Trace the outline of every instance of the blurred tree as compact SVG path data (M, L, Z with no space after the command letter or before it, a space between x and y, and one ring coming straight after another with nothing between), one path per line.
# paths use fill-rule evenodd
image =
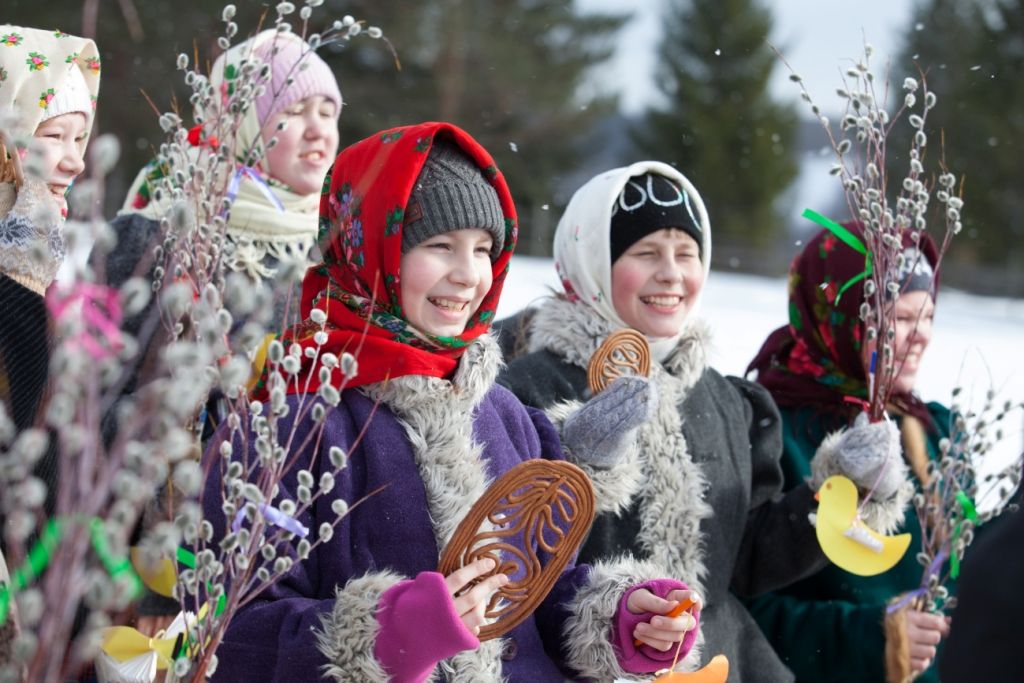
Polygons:
M614 37L625 16L578 14L572 0L440 0L418 3L383 3L373 0L344 0L334 4L355 16L365 17L382 27L398 52L402 70L397 72L389 56L372 43L354 44L336 57L344 95L352 103L342 118L343 140L354 140L385 127L427 120L447 120L464 127L490 151L507 178L521 218L520 253L550 254L554 225L559 215L558 190L568 174L585 164L588 152L584 145L585 134L603 117L615 110L614 97L584 91L587 74L610 56Z
M1019 189L1024 180L1020 157L1024 147L1024 91L1016 80L1024 68L1024 0L929 0L917 7L907 31L895 83L901 83L904 76L920 77L922 72L939 101L928 117L929 156L942 158L964 183L964 232L954 240L947 262L946 275L954 274L954 282L988 291L1024 296L1024 196ZM889 148L890 159L902 160L901 173L907 161L898 155L909 147L910 126L900 125L895 128Z
M558 211L554 198L563 176L580 166L588 154L581 141L597 120L615 109L615 98L583 90L588 71L610 57L616 32L626 16L577 14L572 0L433 0L414 3L382 2L378 0L329 0L313 14L313 31L349 14L381 28L396 48L402 67L399 71L385 45L373 40L356 40L344 47L327 47L320 53L335 69L347 106L340 121L342 146L382 128L428 120L448 120L464 127L491 152L507 177L520 214L522 252L548 255ZM108 187L108 212L119 207L128 184L161 140L157 117L142 91L164 112L187 95L180 74L174 67L176 55L183 51L209 64L217 56L216 40L223 28L220 16L224 2L203 0L96 2L43 4L30 0L4 0L4 20L17 24L59 28L80 34L91 25L104 62L97 130L119 134L124 148L123 158ZM273 2L239 2L236 20L243 32L254 32L261 14L274 6Z
M765 44L772 26L771 11L756 0L669 0L663 17L664 35L658 51L657 82L666 104L650 109L634 131L635 142L646 154L674 165L696 184L708 208L717 246L763 247L785 233L786 223L776 205L781 194L798 173L794 155L797 125L795 107L774 102L768 92L769 78L778 61Z

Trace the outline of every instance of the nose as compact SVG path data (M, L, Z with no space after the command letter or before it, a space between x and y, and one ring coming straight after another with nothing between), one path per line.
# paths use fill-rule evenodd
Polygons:
M673 284L682 281L682 270L673 253L669 252L659 257L658 266L655 277L658 282L669 284Z
M457 250L453 255L452 267L449 274L449 280L454 284L468 288L474 288L481 282L481 275L478 269L478 261L475 257L473 249L469 248L462 248Z
M306 124L304 132L304 137L309 140L317 139L325 136L329 127L334 124L333 118L322 113L312 106L306 115Z
M83 155L83 151L77 141L69 140L64 146L59 164L59 170L73 178L78 176L83 172L85 167Z

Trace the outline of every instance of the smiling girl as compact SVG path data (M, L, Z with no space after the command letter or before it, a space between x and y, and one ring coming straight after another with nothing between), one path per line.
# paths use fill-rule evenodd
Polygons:
M583 562L630 554L656 564L665 575L680 576L706 598L701 624L705 647L685 663L692 670L722 652L730 659L730 681L788 681L793 679L733 592L750 596L789 583L825 564L807 514L814 508L813 493L806 484L781 497L780 417L767 391L750 381L721 375L707 363L711 349L708 329L694 317L710 271L711 224L697 189L671 165L650 161L610 170L593 178L575 193L555 230L555 264L565 290L535 310L526 330L528 353L511 361L500 379L527 405L542 408L560 429L568 457L588 471L597 487L600 513L579 557ZM637 395L610 396L615 385L592 397L587 380L588 362L610 334L629 327L645 335L651 349L650 394L657 394L657 408L637 428L637 448L606 453L606 439L594 440L586 450L567 440L584 423L597 428L634 410ZM835 460L849 466L848 453L864 431L846 437Z
M337 152L339 140L338 124L343 104L338 84L328 65L299 36L268 29L226 51L213 63L209 81L215 92L228 92L235 74L247 60L259 59L271 68L264 90L240 117L232 144L237 185L227 219L225 265L231 270L247 274L255 283L273 283L281 260L297 260L304 264L314 257L321 183ZM106 260L108 279L117 285L131 276L152 247L160 219L170 208L168 200L157 201L150 183L164 172L150 164L139 173L113 226L118 234L118 247ZM189 139L196 157L220 144L211 126L193 128ZM270 325L277 332L283 322L285 301L280 297ZM209 122L219 113L201 112Z
M317 680L324 674L335 681L423 681L438 673L446 681L471 683L563 683L567 678L603 681L665 667L680 640L685 655L697 637L695 616L663 616L691 593L678 581L657 578L652 567L636 561L598 566L569 565L536 612L502 638L481 643L477 638L487 596L508 581L502 573L475 583L494 567L485 558L443 577L436 571L440 554L463 517L497 477L527 458L562 458L556 433L540 412L527 409L494 381L502 363L496 340L488 333L517 236L515 209L505 181L487 152L463 131L449 124L428 123L381 132L342 151L323 188L323 263L310 269L303 283L302 312L308 318L283 340L312 350L321 334L319 354L358 349L358 372L350 378L316 440L305 437L315 426L301 404L316 399L320 377L308 355L300 375L310 381L289 382L288 415L278 429L289 434L292 419L301 420L292 442L304 444L282 486L282 496L293 496L298 469L308 468L315 478L332 469L330 448L345 449L349 465L338 474L335 487L298 516L310 530L335 521L337 500L357 502L331 534L288 574L235 616L218 653L217 681ZM210 475L203 507L224 529L220 480ZM328 381L340 387L342 374L335 368Z
M857 280L838 298L837 290L864 270L864 257L828 231L822 230L796 255L791 266L789 300L790 323L771 333L748 369L757 372L757 381L770 391L781 409L784 440L782 463L786 488L796 486L811 474L811 460L828 433L853 421L858 408L845 397L867 398L869 361L859 309L864 299L864 279ZM790 664L800 681L901 681L913 671L917 681L939 681L937 668L930 666L949 627L943 617L912 608L889 614L887 601L919 586L922 569L912 551L890 570L875 577L859 577L832 566L783 590L754 599L749 608L780 655ZM940 439L949 433L950 411L938 403L924 403L914 391L920 361L931 341L935 307L937 250L928 233L921 233L920 249L906 243L898 297L893 305L895 371L889 414L900 428L904 457L919 483L927 480L929 460L938 457ZM911 547L920 547L922 532L917 515L908 515L901 531L912 534ZM863 240L861 225L850 222L843 227Z

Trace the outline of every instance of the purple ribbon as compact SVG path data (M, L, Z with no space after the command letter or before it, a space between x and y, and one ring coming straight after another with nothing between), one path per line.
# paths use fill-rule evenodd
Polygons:
M252 167L243 165L238 167L232 177L227 190L226 197L233 203L237 196L242 177L245 176L252 180L268 200L280 212L285 212L284 206L261 175L259 171Z
M892 614L905 606L918 597L926 594L928 582L931 576L937 575L948 556L948 550L942 549L925 570L920 587L904 595L899 601L888 606L886 612L888 614Z
M265 520L272 525L277 526L298 536L304 539L309 533L309 529L303 525L297 520L274 507L266 504L259 504L259 509ZM241 527L242 522L245 516L245 510L241 509L237 513L231 527L233 533L237 533Z

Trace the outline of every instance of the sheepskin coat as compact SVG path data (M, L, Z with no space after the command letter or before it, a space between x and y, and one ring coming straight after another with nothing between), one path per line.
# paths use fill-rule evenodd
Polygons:
M782 495L780 416L768 393L757 385L738 378L726 378L707 365L709 338L704 325L690 324L663 363L653 361L650 376L660 397L654 417L638 430L637 448L624 454L622 462L605 471L587 467L585 454L567 454L587 469L597 487L601 511L580 556L580 562L630 555L657 563L668 576L676 576L702 592L705 602L701 625L705 640L700 665L721 652L730 660L730 681L770 681L774 683L794 680L735 595L754 595L785 585L824 566L825 561L808 518L815 505L812 491L805 485ZM582 304L550 298L532 315L526 354L512 361L499 379L526 404L544 409L557 427L589 397L585 370L590 358L611 331L611 325Z
M563 458L556 431L540 411L525 408L508 390L494 383L502 362L495 338L486 334L469 345L452 380L413 375L343 391L339 407L328 412L320 444L301 450L292 474L307 468L317 480L330 468L329 448L341 445L348 454L348 465L337 478L335 488L297 518L315 534L322 523L336 519L330 505L339 497L353 506L328 542L317 547L282 579L236 615L218 652L219 663L214 681L386 681L389 677L373 653L379 626L375 615L381 594L400 581L437 568L440 552L465 514L495 478L520 462L533 457ZM581 679L608 681L625 677L610 641L612 622L626 587L658 577L652 563L628 562L590 567L570 563L538 610L504 637L486 642L476 650L461 653L440 664L431 680L485 683L501 681L539 683ZM223 522L215 476L204 503L206 514ZM282 497L295 497L296 473L282 483ZM296 415L299 396L290 396L290 415ZM299 444L312 425L298 424ZM282 426L285 434L292 427L288 417ZM357 436L366 424L370 426L357 444Z

